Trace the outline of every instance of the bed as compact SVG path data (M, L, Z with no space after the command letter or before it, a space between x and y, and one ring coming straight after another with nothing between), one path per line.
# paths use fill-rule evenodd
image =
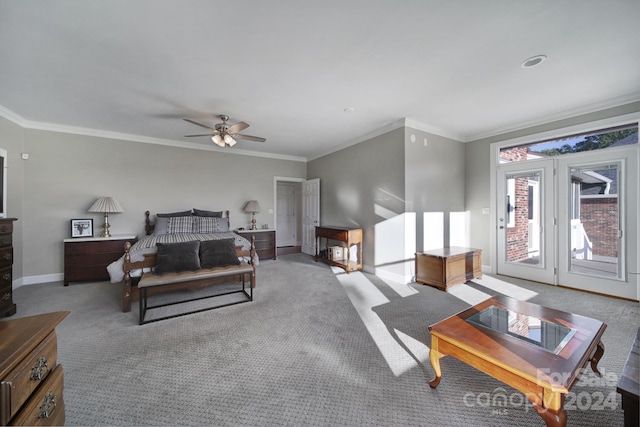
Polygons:
M149 211L145 212L145 235L131 245L125 245L126 249L122 257L108 265L107 269L112 283L123 283L123 311L130 311L132 292L126 288L131 285L125 280L125 254L129 264L144 261L145 255L157 253L157 243L164 244L186 242L197 240L201 241L225 239L234 239L236 247L249 251L252 243L246 238L231 231L230 226L229 210L225 211L224 216L222 211L212 211L193 209L193 210L168 213L160 213L156 215L156 220L152 222ZM126 273L132 278L139 278L145 270L141 269L134 269ZM255 253L252 260L246 257L240 260L247 262L253 261L253 265L258 265L258 257Z

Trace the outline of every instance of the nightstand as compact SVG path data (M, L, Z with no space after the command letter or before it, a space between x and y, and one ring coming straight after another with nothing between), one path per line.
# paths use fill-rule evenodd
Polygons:
M124 244L128 241L133 244L137 239L137 235L114 235L107 238L100 237L82 238L72 238L64 240L64 286L68 286L69 282L88 281L100 281L109 279L109 275L106 268L110 263L121 257L124 253Z
M257 230L235 230L236 233L250 240L255 235L255 248L260 260L269 258L276 259L276 231L273 229L259 229Z

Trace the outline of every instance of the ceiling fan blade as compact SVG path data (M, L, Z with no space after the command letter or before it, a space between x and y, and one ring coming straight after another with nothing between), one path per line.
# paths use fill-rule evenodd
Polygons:
M210 133L206 134L199 134L189 135L185 135L185 137L197 137L208 136L212 136L216 134L217 133Z
M227 132L231 134L239 132L245 129L250 126L246 123L242 121L228 127Z
M189 119L183 119L183 120L198 126L208 129L212 131L215 131L215 129L208 126L194 121Z
M233 134L232 136L235 138L246 140L248 140L258 142L265 142L266 140L265 138L247 135L239 134Z

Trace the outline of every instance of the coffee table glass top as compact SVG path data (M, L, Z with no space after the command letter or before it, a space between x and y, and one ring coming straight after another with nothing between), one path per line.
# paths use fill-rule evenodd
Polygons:
M493 305L491 305L483 310L467 318L466 321L480 326L521 340L529 344L548 351L557 354L561 351L575 333L576 329L570 328L556 323L552 323L533 316L528 315L509 310Z

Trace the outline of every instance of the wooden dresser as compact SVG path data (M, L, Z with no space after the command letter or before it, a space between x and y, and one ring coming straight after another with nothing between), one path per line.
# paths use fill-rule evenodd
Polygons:
M276 231L272 229L260 229L256 230L236 230L235 232L251 241L252 236L255 236L255 250L260 260L267 259L276 259Z
M106 268L111 262L116 260L124 254L124 244L128 241L133 244L137 240L137 235L115 235L105 238L100 237L80 238L72 238L64 240L64 286L68 286L70 282L91 281L109 280L109 275Z
M16 218L2 218L0 221L0 317L5 317L10 316L16 313L16 306L12 298L12 284L13 248L12 244L13 222L17 220Z
M15 425L45 426L50 425L65 425L65 412L63 396L63 367L57 363L57 337L54 328L70 313L65 311L8 320L0 321L0 426Z
M362 271L363 267L362 257L363 231L361 228L349 228L333 227L317 226L315 230L316 246L316 253L315 257L316 261L321 260L330 264L341 267L348 273L353 270L358 270ZM345 248L346 255L346 259L340 260L336 260L330 259L329 245L331 241L337 242ZM355 259L352 258L350 249L353 245L357 245L357 255ZM325 239L324 249L321 249L321 239Z

